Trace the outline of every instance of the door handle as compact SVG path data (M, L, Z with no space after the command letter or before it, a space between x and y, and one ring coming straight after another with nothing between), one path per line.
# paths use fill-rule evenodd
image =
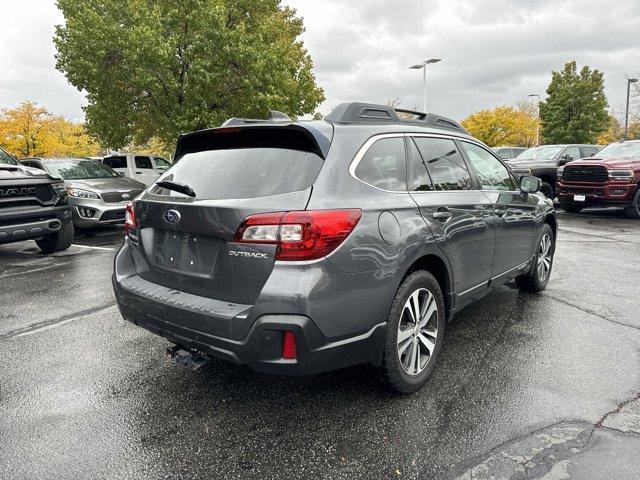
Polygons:
M432 213L433 218L439 220L444 221L448 221L451 217L452 216L451 212L445 211L437 211Z
M142 172L138 171L133 172L136 174L142 174Z

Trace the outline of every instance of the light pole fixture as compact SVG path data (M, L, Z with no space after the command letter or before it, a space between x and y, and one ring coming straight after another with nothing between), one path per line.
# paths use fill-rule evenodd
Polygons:
M630 97L630 89L631 83L635 83L638 82L638 78L629 78L627 81L627 89L626 104L625 119L624 140L627 140L628 130L629 105Z
M536 94L535 93L527 95L527 97L536 97L537 99L536 105L537 111L536 109L537 114L536 135L536 146L540 146L540 109L539 105L540 99L540 94Z
M425 61L419 64L414 65L408 68L418 70L423 69L423 90L424 94L423 105L423 112L427 114L427 95L426 72L426 65L432 64L440 62L443 59L433 58Z

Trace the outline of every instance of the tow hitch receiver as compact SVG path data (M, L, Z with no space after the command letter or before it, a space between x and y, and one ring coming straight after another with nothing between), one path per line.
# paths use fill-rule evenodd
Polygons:
M209 361L207 356L195 349L191 349L179 345L175 345L166 349L166 355L175 362L180 365L190 369L195 370L201 367Z

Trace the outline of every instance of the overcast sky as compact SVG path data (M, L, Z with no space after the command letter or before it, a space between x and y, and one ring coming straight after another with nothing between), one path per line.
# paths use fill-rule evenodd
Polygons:
M420 72L407 69L410 65L434 57L444 60L428 69L429 110L460 119L477 110L516 103L530 93L544 93L550 80L550 71L573 59L605 72L606 92L611 106L620 108L625 104L626 78L640 73L640 43L636 37L640 27L640 0L441 0L284 0L304 17L306 29L303 39L314 60L318 83L324 88L327 99L319 110L325 113L342 101L359 100L377 102L398 98L405 108L422 107L422 77ZM54 69L53 25L64 21L53 0L1 0L3 25L0 29L0 108L14 106L25 100L33 100L73 120L81 120L84 96L67 83L63 75Z

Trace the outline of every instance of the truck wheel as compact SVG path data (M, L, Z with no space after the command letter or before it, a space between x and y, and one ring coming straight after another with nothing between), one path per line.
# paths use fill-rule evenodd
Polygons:
M522 291L530 293L538 293L544 290L548 283L552 268L555 249L555 244L553 231L548 224L544 224L540 238L538 242L533 264L528 273L519 276L515 278L515 282L518 288Z
M416 271L407 277L400 286L393 301L387 323L385 345L382 366L385 379L391 388L401 393L410 393L419 389L426 381L433 371L443 343L444 325L444 302L442 292L436 279L428 271Z
M560 202L560 205L562 209L569 213L573 213L575 214L580 213L583 207L574 203L568 202Z
M67 221L58 232L48 235L36 241L39 248L45 253L51 253L67 249L72 244L74 237L74 227L72 221Z
M629 218L636 219L640 219L640 186L638 186L638 189L631 203L624 209L625 215Z
M554 189L552 185L546 182L542 182L541 184L540 191L548 198L552 200L555 198L555 193Z

